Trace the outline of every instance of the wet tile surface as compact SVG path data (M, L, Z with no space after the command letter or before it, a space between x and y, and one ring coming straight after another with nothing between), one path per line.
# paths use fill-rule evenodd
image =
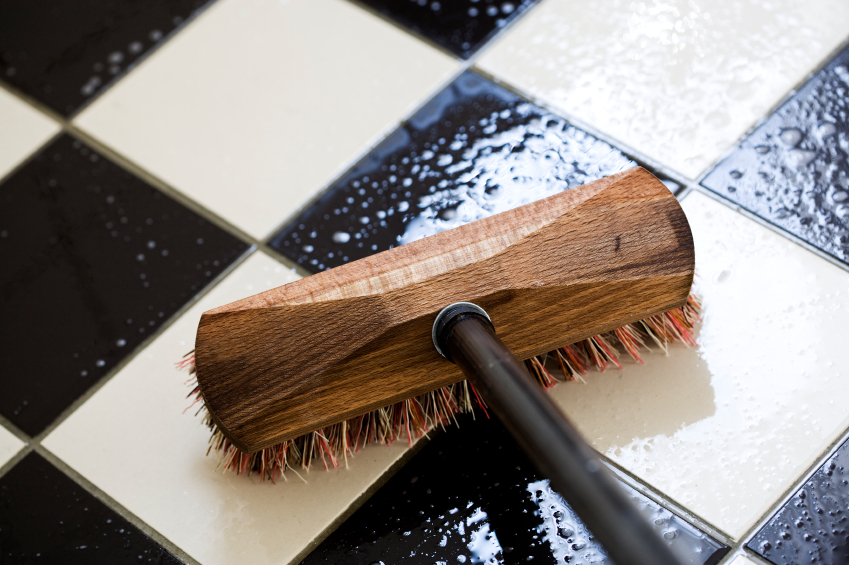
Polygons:
M274 484L221 471L215 456L205 456L209 434L192 410L188 410L186 373L176 371L173 364L192 348L201 312L285 284L299 277L263 253L254 253L182 316L42 441L44 446L203 565L231 565L235 563L278 565L290 563L408 450L406 442L397 442L390 446L372 445L347 458L348 466L326 471L319 464L307 473L297 468L305 482L293 474Z
M816 563L826 565L837 565L849 563L849 443L845 443L775 515L755 536L747 546L777 565L791 565L799 563Z
M564 500L536 475L530 463L500 423L478 414L477 421L463 416L459 428L452 426L434 439L350 518L303 561L301 565L316 565L320 563L352 564L380 562L391 563L509 563L532 560L536 563L610 563L605 552ZM685 564L714 564L726 553L727 548L684 521L623 484L631 499Z
M703 185L841 260L849 264L849 48L847 48L756 130L703 180Z
M188 0L140 2L129 0L86 0L70 4L59 0L6 0L0 4L0 78L67 117L158 43L208 0Z
M841 399L849 397L849 360L844 354L845 319L849 319L849 273L700 192L690 192L682 202L695 242L697 280L694 285L703 298L703 321L697 331L698 350L674 344L667 357L657 350L644 356L645 365L624 361L622 370L589 373L584 383L563 383L549 392L594 448L735 539L740 539L849 426L849 405Z
M125 564L158 564L177 565L181 562L91 495L36 453L30 453L0 479L0 549L4 563Z
M447 81L460 63L346 0L295 0L288 2L240 0L222 0L211 6L179 35L77 117L75 123L154 174L256 238L264 239L310 200Z
M320 198L313 206L296 218L271 240L271 245L315 273L521 205L635 166L622 152L472 72L464 74L417 113ZM670 181L673 191L678 186Z
M407 27L449 50L460 57L467 58L506 25L538 0L519 0L512 2L505 2L498 0L454 0L446 1L422 0L361 0L366 4L387 15Z
M60 137L0 186L0 284L3 290L0 326L10 329L0 341L0 352L4 366L4 378L0 380L0 412L28 434L35 435L163 323L245 250L247 246L67 135Z
M0 129L0 178L2 178L28 157L51 137L60 131L59 125L12 95L0 88L0 121L3 125Z
M694 179L724 153L814 68L846 39L849 26L849 5L843 0L812 0L801 4L795 0L729 2L724 0L643 2L603 0L589 9L581 2L554 0L541 3L483 54L478 64L486 71L592 125L612 137Z

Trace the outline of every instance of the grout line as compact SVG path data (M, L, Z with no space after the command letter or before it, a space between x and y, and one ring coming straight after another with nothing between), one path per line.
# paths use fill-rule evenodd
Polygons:
M100 89L69 114L66 120L71 121L96 102L126 76L169 43L174 37L180 33L197 18L218 2L215 0L207 0L206 3L194 10L170 32L144 52L128 66L103 85Z
M305 545L302 549L287 565L296 565L300 563L315 549L344 523L396 474L435 437L443 431L434 428L433 432L420 438L399 457L389 468L376 478L374 482L367 486L359 496L330 523Z
M94 383L90 387L55 418L51 423L31 439L34 443L38 444L63 423L81 406L111 380L179 320L204 297L208 294L239 266L255 253L255 247L250 247L200 290L188 301L176 311L151 334L107 372L104 376Z
M458 68L419 99L418 103L401 116L398 121L373 138L364 149L349 159L329 181L318 189L309 200L273 228L263 241L267 243L287 225L311 207L342 179L354 169L365 162L374 150L393 134L410 123L413 117L464 73L471 70L480 73L473 68L478 58L496 43L496 38L502 37L506 34L542 2L538 1L528 7L481 46L467 59L460 58L443 47L438 45L359 0L346 0L407 34L419 39L458 62Z
M45 142L0 180L4 181L62 134L68 133L89 145L117 164L176 200L205 219L252 246L175 313L131 353L93 386L35 438L31 439L0 415L0 423L28 444L0 468L0 477L33 450L44 456L84 488L178 558L193 564L197 562L40 445L40 440L54 429L182 315L190 307L213 288L257 249L300 274L310 274L301 267L269 246L267 242L284 226L312 205L353 168L367 158L374 148L399 128L407 124L410 118L466 70L472 70L592 135L682 185L677 198L682 199L695 190L725 204L746 216L792 240L832 263L846 270L848 266L804 241L701 186L700 182L749 135L835 57L849 42L849 37L822 62L735 142L728 151L710 165L696 179L691 179L622 142L604 133L575 116L476 67L476 60L540 3L533 4L464 61L449 51L355 0L348 0L354 4L460 62L458 69L429 93L419 105L381 135L352 160L340 167L341 173L332 181L318 190L312 199L279 225L263 241L254 238L81 130L39 102L13 88L0 82L0 86L61 125L61 130ZM627 476L632 487L732 548L722 562L727 562L741 553L765 563L761 557L745 547L745 543L822 465L847 440L844 432L808 470L739 542L730 542L731 537L690 512L666 495L640 480L611 461L612 465ZM325 529L293 562L305 556L351 514L415 454L411 453L401 458L357 499L331 526ZM187 25L213 4L213 0L197 10L162 40L90 98L71 115L72 119L97 100L116 83L163 46Z
M752 125L708 166L702 172L695 180L699 186L709 174L720 164L737 150L743 141L750 137L758 127L762 125L786 103L792 99L798 92L802 88L838 56L844 49L849 48L849 35L820 61L816 63L811 71L805 75L796 83L774 104L759 118L754 121Z
M845 444L849 441L849 430L845 430L836 437L820 455L816 457L812 464L801 474L767 510L764 514L740 539L745 540L744 544L749 543L760 530L773 518L775 514L789 502L798 490L802 488L821 467Z
M42 457L102 503L108 508L130 523L134 527L186 565L201 565L200 563L163 535L122 505L93 483L80 474L51 452L39 444L32 446L32 450Z
M371 6L360 0L343 0L347 3L356 7L364 11L406 35L411 37L430 47L444 55L460 62L464 62L463 58L419 32L407 27L403 24L395 20L390 16Z
M669 495L661 491L623 466L603 454L596 452L603 462L607 464L618 478L648 498L687 522L699 530L709 535L722 544L731 547L735 544L734 538L718 527L709 522L676 501Z
M364 163L375 149L392 135L409 123L414 116L444 90L450 86L455 80L470 68L472 62L466 61L459 61L460 64L454 72L450 73L441 81L431 88L429 92L420 98L417 104L413 106L395 122L372 138L364 147L364 148L340 166L328 182L320 186L306 202L276 225L262 241L267 244L286 226L297 218L304 212L312 207L324 196L342 179L357 167Z
M695 184L688 192L697 192L706 196L717 202L722 204L787 240L798 245L835 266L845 271L849 271L849 263L845 263L839 259L814 246L798 236L767 220L736 203L727 199L711 190L701 185Z
M566 110L555 105L543 97L533 94L475 65L471 70L499 86L541 108L547 112L564 119L571 125L610 145L635 160L678 183L683 186L693 183L695 180L635 148L589 123L580 117Z

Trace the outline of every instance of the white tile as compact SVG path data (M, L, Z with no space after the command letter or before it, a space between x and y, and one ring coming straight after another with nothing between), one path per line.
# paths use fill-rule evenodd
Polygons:
M24 443L2 426L0 426L0 468L11 459L24 445Z
M241 563L286 564L337 517L405 451L405 445L370 446L349 459L350 468L326 472L320 467L304 475L309 483L303 483L293 475L287 482L259 483L257 479L216 471L216 458L205 456L208 433L191 412L182 414L187 405L186 374L176 372L172 363L193 347L196 327L202 311L283 284L296 277L265 255L254 254L140 354L43 441L43 445L100 488L204 565Z
M0 177L4 176L22 161L28 157L45 142L59 131L60 127L55 121L18 99L4 90L0 89L0 134Z
M585 3L568 0L547 0L534 10L483 56L479 63L483 69L589 123L604 132L693 178L704 170L846 38L849 27L849 4L844 0L773 1L687 0L658 0L642 2L627 0L601 0L588 9Z
M257 238L263 237L297 210L433 92L459 67L457 62L345 0L221 0L80 115L75 124Z
M682 202L694 234L699 289L704 299L704 319L698 338L700 349L672 348L670 355L647 354L644 366L629 363L624 370L589 374L586 385L569 383L551 391L563 408L597 449L716 526L739 539L849 425L849 358L845 354L845 323L849 316L849 274L774 232L699 193L692 193Z

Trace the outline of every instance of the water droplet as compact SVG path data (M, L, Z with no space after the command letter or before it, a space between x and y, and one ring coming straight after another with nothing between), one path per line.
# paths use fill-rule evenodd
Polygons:
M816 157L816 152L814 151L796 149L791 152L791 159L794 164L798 167L804 167L811 163Z
M127 341L123 339L119 339L116 341L116 345L119 347L123 347L126 345Z
M338 231L333 234L332 238L335 243L341 243L339 244L347 243L350 239L350 234L344 232Z
M140 253L136 256L136 260L140 262L144 261L145 259L145 255L141 253Z
M152 240L147 242L147 248L149 249L153 249L157 246L156 245L155 241Z
M791 147L795 147L799 143L803 137L803 133L799 129L793 128L782 130L779 136L782 142Z
M306 253L310 253L314 251L314 247L311 245L307 244L302 246L302 250Z
M104 367L105 365L105 361L101 359L99 360L97 360L95 364L98 367Z

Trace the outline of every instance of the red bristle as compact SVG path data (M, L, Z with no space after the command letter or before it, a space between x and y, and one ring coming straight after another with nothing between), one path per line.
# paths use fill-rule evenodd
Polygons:
M475 404L489 418L486 404L471 384L466 381L425 394L273 446L252 455L242 453L227 440L211 419L194 376L194 356L193 351L175 365L193 376L186 381L191 390L188 396L192 401L186 410L196 405L204 423L212 432L207 453L216 452L221 455L221 466L238 474L258 474L261 481L285 477L285 471L297 466L308 470L315 459L320 457L325 468L339 467L339 455L346 457L369 443L391 443L406 434L409 443L435 428L449 423L462 413L475 413ZM618 358L623 350L637 362L644 363L639 351L654 342L664 350L667 343L678 342L695 347L694 325L701 320L701 304L698 297L691 294L684 306L582 341L559 348L553 352L565 380L574 380L586 374L591 364L602 372L612 363L621 368ZM546 388L550 388L558 382L545 366L545 357L533 357L525 362L530 373Z

